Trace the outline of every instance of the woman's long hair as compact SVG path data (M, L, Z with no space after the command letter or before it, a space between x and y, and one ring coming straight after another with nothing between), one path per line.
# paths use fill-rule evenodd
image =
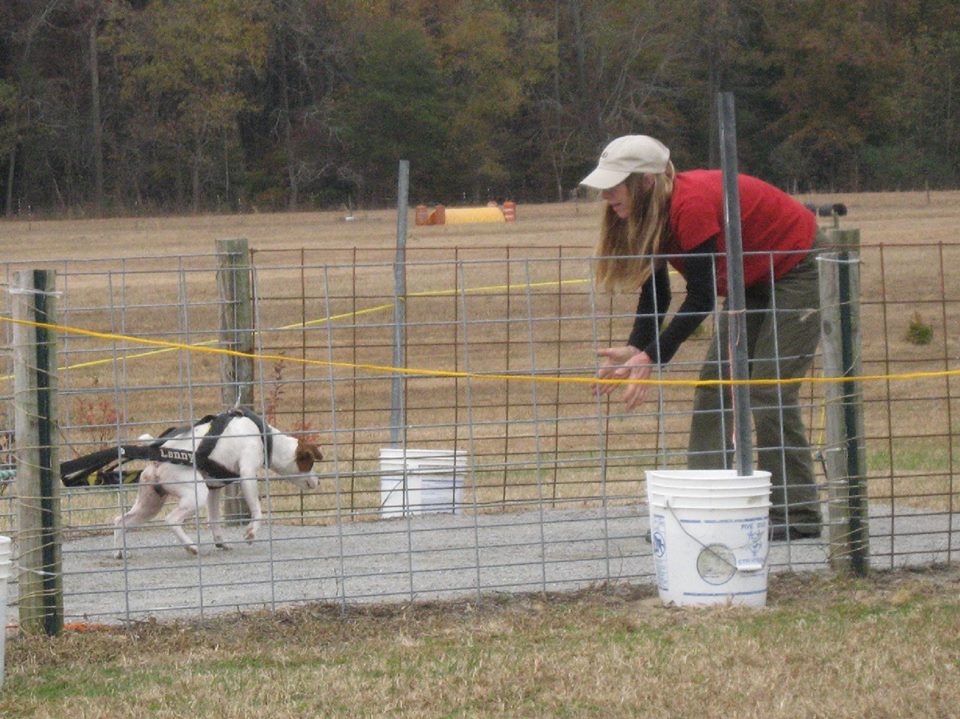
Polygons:
M598 286L607 291L632 291L638 289L650 276L654 269L654 256L660 253L668 234L670 199L672 195L675 172L673 164L668 161L666 171L662 174L652 175L655 183L648 189L644 188L644 174L631 174L625 181L630 195L631 211L627 220L621 219L608 205L604 213L600 238L595 251L596 261L594 270L595 280Z

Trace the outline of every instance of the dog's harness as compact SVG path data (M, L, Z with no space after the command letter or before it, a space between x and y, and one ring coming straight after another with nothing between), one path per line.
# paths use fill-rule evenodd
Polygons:
M214 460L210 456L228 424L237 417L247 417L257 426L264 449L266 465L271 462L273 433L262 418L245 408L234 408L221 414L205 416L190 427L166 429L155 441L147 445L122 445L118 447L99 451L61 464L61 479L66 486L82 486L88 484L87 475L114 463L121 465L126 461L139 460L161 462L195 467L204 476L207 487L213 489L222 488L241 476ZM173 439L184 439L192 429L206 423L210 424L208 431L201 439L195 451L167 446L167 442Z
M259 416L244 408L236 408L218 415L205 417L193 425L195 427L210 422L209 431L201 440L195 452L187 450L164 446L163 437L176 430L168 430L147 448L156 452L156 456L149 457L155 461L194 466L207 478L206 484L211 488L221 488L233 481L239 479L239 475L211 458L210 456L227 425L236 417L248 417L257 427L264 447L266 464L269 466L272 449L272 434L264 421ZM222 481L211 483L210 479ZM180 431L178 437L185 433Z

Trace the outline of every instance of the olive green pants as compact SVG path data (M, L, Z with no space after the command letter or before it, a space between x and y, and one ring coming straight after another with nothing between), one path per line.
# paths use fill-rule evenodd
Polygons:
M814 251L772 286L749 288L746 293L746 316L750 380L802 378L811 366L820 335L818 268ZM751 384L749 395L756 441L757 467L771 473L772 490L771 524L820 524L820 512L811 452L799 402L800 384ZM688 466L693 469L735 468L732 438L734 425L730 387L700 386L696 389L688 449ZM719 314L717 329L700 374L701 381L729 377L728 355L729 351L728 312Z

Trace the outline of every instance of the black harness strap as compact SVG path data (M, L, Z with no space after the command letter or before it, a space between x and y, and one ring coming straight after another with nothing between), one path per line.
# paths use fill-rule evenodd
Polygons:
M148 445L125 445L93 453L61 464L61 479L66 486L87 486L86 475L113 463L121 464L125 461L138 460L163 462L196 467L205 477L209 488L221 488L227 484L240 478L238 474L209 458L226 427L232 419L243 416L251 420L257 426L264 449L267 466L271 462L273 433L262 418L245 408L235 408L218 415L208 415L187 428L168 428L158 438ZM195 427L210 422L208 431L201 440L196 452L165 446L167 441L178 438Z
M265 465L269 467L272 461L272 453L273 433L263 419L248 409L244 408L242 410L243 416L251 420L258 428L264 448L265 458Z
M236 474L209 458L224 430L231 420L237 417L245 417L249 419L257 426L264 449L266 466L270 464L272 449L272 433L262 418L245 408L235 408L210 419L211 426L201 442L196 452L196 459L197 467L211 479L224 480L217 484L206 482L210 488L219 488L240 477Z
M222 487L226 484L239 478L237 474L209 458L228 423L238 415L235 409L211 418L208 431L201 441L195 453L196 467L209 479L224 480L219 483L207 483L209 487L216 488Z

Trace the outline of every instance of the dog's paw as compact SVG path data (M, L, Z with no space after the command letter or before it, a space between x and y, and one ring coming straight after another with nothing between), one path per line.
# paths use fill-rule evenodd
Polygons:
M188 553L194 556L198 555L199 551L197 545L186 545L185 548Z
M252 544L256 537L257 532L256 528L247 528L244 534L244 538L248 544Z
M116 550L114 554L114 558L118 560L120 560L124 559L125 555L124 551L122 550Z
M218 541L214 543L216 547L223 550L230 550L231 548L229 545L222 541Z

